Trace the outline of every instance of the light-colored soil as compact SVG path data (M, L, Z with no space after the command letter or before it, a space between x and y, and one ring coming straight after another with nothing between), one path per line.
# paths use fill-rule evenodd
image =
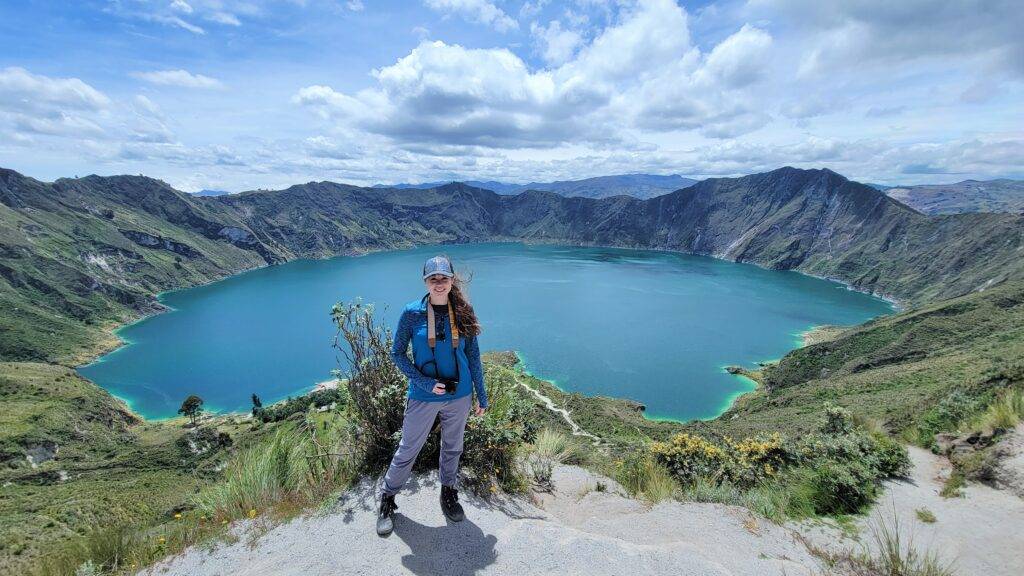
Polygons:
M447 522L439 509L437 473L415 476L397 498L396 531L386 539L375 535L376 503L373 482L365 481L328 510L262 531L255 529L259 521L243 521L233 528L242 538L211 550L195 547L142 573L148 575L279 575L504 574L519 576L538 574L660 574L705 576L748 575L752 576L828 574L824 566L807 546L833 552L871 548L870 523L895 516L918 549L935 551L945 561L954 561L958 575L1019 576L1024 571L1024 501L1008 491L970 483L963 498L945 499L938 494L949 471L948 461L921 449L910 448L914 468L910 480L887 482L885 493L870 515L856 521L860 534L854 537L822 522L792 523L784 527L756 517L741 507L668 501L653 506L627 497L615 482L574 466L558 466L553 473L553 493L537 493L528 498L496 497L487 501L460 494L468 519L459 523ZM926 510L936 517L934 524L918 520L917 510Z
M916 447L908 447L914 465L910 479L886 482L886 490L869 515L858 520L859 535L854 538L843 535L839 529L806 523L790 525L805 535L813 545L835 552L842 549L874 548L870 528L885 520L892 527L894 512L905 538L910 537L918 550L932 550L945 563L953 562L957 574L963 576L1019 576L1024 574L1024 501L1008 490L998 490L982 484L970 483L964 488L962 497L944 498L939 494L952 469L948 460ZM928 510L935 518L935 522L927 523L918 518L917 510Z
M542 496L536 504L522 500L503 498L487 502L460 494L468 519L459 523L448 523L439 509L436 474L414 477L398 497L395 533L380 539L374 530L376 516L372 485L365 482L325 514L300 519L275 527L254 541L244 535L235 543L210 551L194 549L151 568L143 574L218 575L305 575L417 574L421 575L504 574L519 576L539 574L582 575L662 574L704 576L747 575L807 575L817 568L817 562L787 529L753 518L742 508L709 504L665 503L652 507L622 496L615 483L605 478L607 492L594 492L598 478L577 467L558 467L554 475L555 493ZM235 528L242 533L253 526L248 521Z

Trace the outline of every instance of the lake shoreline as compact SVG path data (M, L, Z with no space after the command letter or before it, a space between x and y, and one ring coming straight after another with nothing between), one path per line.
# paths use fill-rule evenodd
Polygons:
M773 270L754 262L732 260L711 254L682 251L658 247L639 247L610 245L587 242L531 240L516 238L505 238L473 242L454 242L435 244L414 244L410 247L398 248L391 247L381 248L359 249L323 258L298 258L275 264L266 264L244 269L194 285L163 290L153 295L153 311L123 323L109 322L100 329L113 338L97 342L98 346L75 355L73 359L85 357L86 361L69 365L74 370L102 361L103 357L123 349L132 343L120 337L119 331L174 309L160 301L165 294L210 285L217 282L273 266L305 260L310 261L322 261L337 258L355 258L372 254L431 247L457 246L488 243L560 246L586 248L603 248L707 257L716 260L738 264L749 264L765 270ZM889 303L895 313L903 309L902 303L893 296L857 288L840 279L822 276L792 269L786 270L810 277L842 284L846 289L876 297ZM129 411L143 421L160 421L169 419L175 416L157 417L146 417L132 409L130 400L115 395L106 388L80 374L78 374L124 404ZM726 413L742 397L757 390L740 391L728 400L727 404L715 417L697 419L701 421L711 421ZM643 413L643 418L650 421L663 421L681 423L689 422L667 417L649 418ZM244 412L216 412L217 415L240 414ZM561 391L567 393L552 382L535 375L533 376L551 383ZM811 332L818 327L814 327L800 335ZM636 402L627 398L621 400Z

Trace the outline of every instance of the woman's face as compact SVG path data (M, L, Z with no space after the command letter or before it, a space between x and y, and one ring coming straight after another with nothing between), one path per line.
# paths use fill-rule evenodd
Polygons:
M425 284L430 294L437 300L443 300L447 298L452 286L451 278L438 274L430 276L425 280Z

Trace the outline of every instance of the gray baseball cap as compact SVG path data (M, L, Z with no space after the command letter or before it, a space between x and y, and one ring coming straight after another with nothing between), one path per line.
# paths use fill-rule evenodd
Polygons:
M448 277L453 277L454 273L451 262L445 257L440 255L431 258L426 261L423 267L423 280L434 274L439 274Z

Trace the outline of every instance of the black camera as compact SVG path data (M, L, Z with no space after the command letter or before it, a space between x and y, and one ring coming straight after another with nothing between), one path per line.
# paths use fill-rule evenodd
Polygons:
M447 394L455 394L458 384L458 380L447 378L440 378L440 377L436 379L443 384Z

